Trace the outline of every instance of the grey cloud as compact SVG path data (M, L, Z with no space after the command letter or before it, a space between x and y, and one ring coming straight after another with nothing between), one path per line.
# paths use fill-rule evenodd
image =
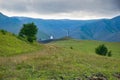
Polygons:
M112 4L119 1L117 0L73 0L75 1L71 0L61 0L57 1L59 0L54 0L48 1L46 0L46 3L45 1L43 2L37 1L39 2L35 1L38 3L34 3L32 7L35 9L31 9L37 11L41 13L43 12L44 13L60 13L78 11L88 11L99 12L103 12L107 11L106 12L111 10L112 11L120 10L120 8L114 4Z
M21 1L17 0L19 1L15 0L17 1L13 0L3 1L0 0L0 9L3 9L8 11L19 12L28 11L27 8L26 2Z
M35 12L39 14L51 14L64 13L79 12L88 12L88 15L90 11L91 12L94 14L109 15L111 15L116 14L120 12L120 0L10 0L4 1L6 0L2 1L0 0L0 9L4 9L10 11L17 12L15 11L20 12Z

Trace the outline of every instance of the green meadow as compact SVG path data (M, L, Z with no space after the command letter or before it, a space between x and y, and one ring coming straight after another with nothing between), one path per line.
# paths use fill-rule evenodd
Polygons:
M36 51L38 49L39 51L40 47L39 49L40 45L41 44L36 43L36 42L32 44L29 43L21 40L17 38L17 36L13 34L8 32L4 32L0 31L0 56L9 56L21 54L29 52Z
M0 32L0 80L90 80L88 78L95 74L103 74L107 79L108 80L118 80L120 79L116 76L115 75L116 73L120 73L120 43L118 42L105 42L99 41L81 40L76 40L70 39L54 41L50 43L46 44L41 44L35 43L31 44L27 42L21 40L17 38L17 37L10 33L2 34L4 33ZM95 52L95 48L100 44L104 44L106 45L108 49L112 51L112 55L111 57L105 56L101 56L96 54Z

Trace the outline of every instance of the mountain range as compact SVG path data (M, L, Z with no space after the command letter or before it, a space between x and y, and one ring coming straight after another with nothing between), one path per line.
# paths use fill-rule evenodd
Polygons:
M3 29L13 33L18 34L20 30L21 29L23 24L28 23L34 22L38 28L39 30L37 36L38 40L40 39L44 40L49 39L50 36L53 36L55 40L56 39L57 39L68 36L69 37L76 39L89 40L98 40L107 41L116 42L120 42L120 16L117 16L111 19L102 19L86 20L76 20L60 19L56 20L52 19L41 19L37 18L21 17L9 17L1 13L0 14L0 29Z

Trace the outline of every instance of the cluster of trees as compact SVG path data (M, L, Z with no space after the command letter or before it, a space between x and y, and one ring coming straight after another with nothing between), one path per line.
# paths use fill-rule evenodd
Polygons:
M37 39L36 37L36 33L37 35L38 30L37 26L33 23L29 23L27 24L23 24L23 26L19 33L19 37L23 38L30 42L30 43L34 43L32 42Z
M112 55L111 51L108 51L108 48L103 44L101 45L100 45L96 48L95 49L96 54L104 56L108 56L111 57Z

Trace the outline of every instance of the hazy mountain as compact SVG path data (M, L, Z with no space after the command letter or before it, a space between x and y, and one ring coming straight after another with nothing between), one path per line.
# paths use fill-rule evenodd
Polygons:
M5 14L0 13L0 29L3 29L13 33L18 34L20 30L22 27L22 25L25 23L23 21L16 17L10 17L3 15ZM50 37L48 35L40 30L39 31L37 35L37 37L44 39L48 39ZM26 23L27 23L27 22L26 21Z
M1 13L0 14L0 28L3 29L4 29L11 32L18 33L19 29L21 28L21 24L22 24L20 20L16 18L8 17L4 15Z
M68 19L56 20L51 19L47 20L43 19L38 19L23 17L8 17L4 15L1 12L0 17L0 28L3 29L16 33L18 33L20 29L24 23L34 22L37 26L39 28L38 39L48 39L51 35L55 37L53 38L60 38L66 36L68 36L76 39L80 39L95 40L113 41L120 41L120 16L114 17L116 18L109 19L105 19L89 20L66 20Z

